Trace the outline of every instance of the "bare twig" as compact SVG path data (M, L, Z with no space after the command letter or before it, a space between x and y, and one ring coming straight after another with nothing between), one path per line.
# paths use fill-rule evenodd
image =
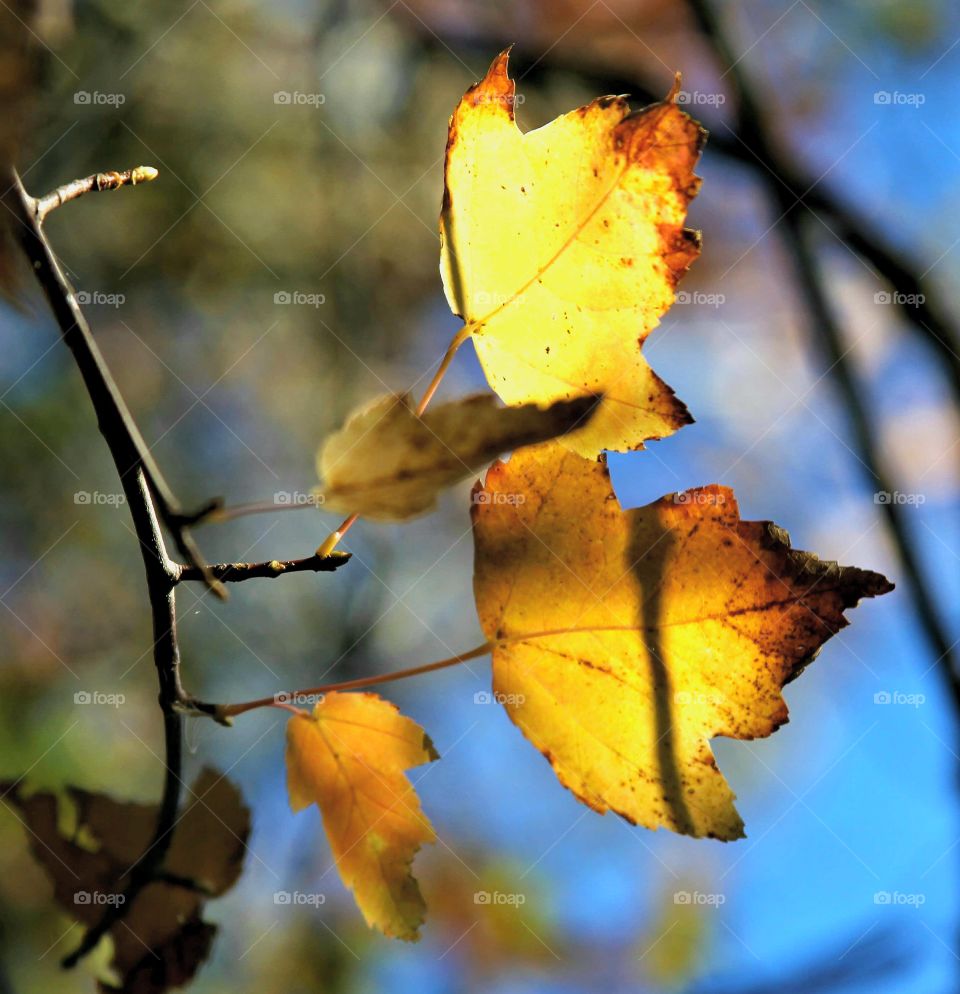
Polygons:
M64 966L74 966L127 911L135 897L160 869L169 847L179 805L182 776L182 713L193 710L192 701L181 687L174 590L180 575L167 554L155 501L171 516L175 506L123 401L42 230L37 215L37 202L26 193L15 171L11 170L4 204L18 223L13 229L54 311L66 344L74 354L98 418L99 426L114 460L133 520L146 575L153 627L154 654L165 733L165 781L152 843L130 871L123 904L108 905L101 920L87 931L78 948L64 960ZM182 528L173 523L170 528L178 535L180 549L186 548L200 575L218 590L221 586L207 574Z
M31 264L59 325L64 341L73 353L97 415L99 428L109 447L122 482L142 468L153 494L159 516L172 535L180 554L194 567L204 572L205 564L186 526L192 518L183 512L158 467L117 386L95 341L70 285L56 259L43 232L38 213L38 202L26 192L15 170L11 169L4 180L4 204L17 223L10 226ZM221 599L226 597L224 587L208 575L207 584Z
M123 902L106 906L102 918L87 931L78 947L62 961L65 968L70 968L94 948L102 937L126 914L137 895L155 876L162 864L171 843L180 800L182 782L182 711L192 709L192 701L182 688L180 677L180 657L176 630L175 593L176 575L168 558L145 474L139 468L134 477L125 477L122 481L138 538L145 569L151 609L154 645L153 653L158 676L160 705L163 712L165 743L165 781L153 839L144 853L130 871Z
M35 201L35 216L40 223L56 208L89 192L119 189L123 186L152 181L158 177L158 171L154 167L140 166L120 172L114 171L97 173L81 179L74 180L60 187Z
M351 558L349 553L335 552L326 556L316 555L300 559L281 561L277 560L255 563L226 563L209 565L208 570L219 582L240 582L255 578L274 578L288 573L309 572L333 572L345 564ZM183 581L203 580L202 574L193 567L179 566L178 580Z
M148 848L128 872L123 902L107 906L98 922L88 929L78 947L62 961L65 967L73 967L124 917L139 892L154 879L170 879L162 868L176 825L182 785L182 724L184 715L207 715L228 724L212 708L188 696L181 683L179 649L176 626L175 587L183 580L201 581L224 597L223 582L238 582L255 577L275 577L288 572L331 572L348 562L350 555L313 556L298 560L206 565L186 529L195 523L216 515L223 505L218 498L191 515L181 511L151 455L99 351L70 286L56 260L41 226L43 218L57 207L88 192L132 185L155 178L156 171L144 166L121 173L101 173L66 184L39 200L29 197L15 171L10 170L4 205L17 223L13 229L47 297L66 343L73 352L119 475L141 550L152 617L154 649L165 735L165 779L154 835ZM175 564L168 555L161 529L161 520L169 530L188 565Z

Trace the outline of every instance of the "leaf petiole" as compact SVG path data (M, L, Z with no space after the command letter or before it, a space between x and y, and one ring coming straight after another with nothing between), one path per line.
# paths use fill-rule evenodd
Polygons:
M432 663L403 669L397 671L312 687L290 692L283 692L251 701L225 705L204 705L196 712L208 715L221 722L249 711L264 707L281 706L297 711L289 702L298 698L313 697L333 692L354 690L383 684L448 668L488 654L495 648L529 640L587 632L614 631L635 631L637 626L627 625L613 625L563 628L523 633L485 642L469 650Z
M467 323L460 330L450 343L443 357L439 366L416 409L417 415L422 415L432 399L459 349L471 336L475 327L474 323Z
M416 408L416 415L421 416L431 401L450 366L458 350L471 336L476 327L476 323L466 323L451 341L428 387ZM317 550L317 556L328 556L336 547L360 516L355 513L349 516L334 532L330 533Z

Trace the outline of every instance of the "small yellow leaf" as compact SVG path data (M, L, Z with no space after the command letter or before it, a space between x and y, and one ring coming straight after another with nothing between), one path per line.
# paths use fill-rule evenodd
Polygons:
M368 924L401 939L416 940L426 907L411 871L412 861L421 844L435 840L434 832L404 771L439 758L421 726L399 713L395 706L372 693L328 693L311 714L294 715L288 723L286 756L288 792L292 809L298 811L316 802L322 814L324 826L342 880L354 892L355 899Z
M842 612L863 597L882 594L893 588L880 574L821 561L812 554L791 550L788 535L769 522L741 522L732 490L715 485L668 496L644 508L622 511L612 490L606 467L551 444L528 449L491 468L473 506L476 555L474 589L481 623L488 640L512 640L493 649L493 686L512 719L551 762L560 781L583 802L602 813L613 810L636 824L728 840L744 834L732 791L717 767L708 741L716 735L746 739L768 736L788 719L781 689L846 622Z
M685 213L701 182L693 173L706 133L670 100L632 113L625 97L603 97L524 135L514 121L515 83L507 77L507 52L496 58L485 78L467 91L450 120L441 224L441 269L448 303L472 328L473 341L490 385L506 403L545 403L587 392L605 394L600 409L587 427L568 436L563 444L592 458L602 449L640 449L644 440L666 436L691 420L685 407L647 365L639 348L673 301L676 283L699 253L699 235L684 228Z
M326 440L318 455L318 471L323 483L319 489L325 508L346 513L356 512L368 518L391 521L403 520L434 509L439 492L473 473L501 453L558 436L588 422L600 398L591 395L558 402L543 409L533 404L502 408L491 394L480 394L430 408L418 417L408 396L385 395L353 414L341 429Z

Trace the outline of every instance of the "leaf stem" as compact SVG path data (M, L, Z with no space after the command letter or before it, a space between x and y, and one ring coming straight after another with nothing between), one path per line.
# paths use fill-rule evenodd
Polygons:
M355 512L348 516L338 527L334 532L330 533L316 551L316 555L320 557L326 557L331 555L339 542L359 518L359 514Z
M320 695L337 691L352 690L378 685L450 667L487 654L492 649L492 643L485 642L481 645L467 651L436 662L393 672L322 685L241 703L229 705L214 705L213 717L221 721L258 708L285 704L284 698L295 699Z
M416 411L418 417L422 415L431 401L450 366L459 348L470 338L473 331L474 325L469 323L464 325L450 343L439 366L418 405Z
M270 699L270 706L285 710L294 715L300 716L304 716L308 714L306 710L295 706L286 702L275 699Z
M201 524L212 523L216 524L223 523L247 516L277 512L298 510L308 508L316 508L319 503L315 500L298 501L287 503L279 503L275 500L244 503L231 506L222 506L214 507L200 518L197 523Z
M302 697L310 697L337 691L354 690L383 684L448 668L491 653L494 648L535 639L586 632L613 631L636 631L636 625L597 626L561 628L523 633L485 642L471 649L434 662L391 672L287 692L281 692L268 697L240 703L223 705L198 703L194 713L207 715L222 723L228 723L231 718L255 709L272 706Z
M416 408L417 417L422 416L447 372L458 350L471 337L476 323L466 323L452 339L431 381ZM353 513L334 531L330 534L318 548L317 555L324 556L329 555L359 518L359 513Z
M225 507L213 503L194 523L223 523L247 516L319 506L315 500L285 504L280 504L275 501L259 501ZM427 389L416 408L417 416L422 415L434 395L460 347L469 339L476 326L475 322L464 325L451 341ZM337 529L330 533L317 549L316 557L329 557L343 538L360 517L357 512L346 517Z

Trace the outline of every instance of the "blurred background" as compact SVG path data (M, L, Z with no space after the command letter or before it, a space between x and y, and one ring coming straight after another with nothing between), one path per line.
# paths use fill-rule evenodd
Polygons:
M487 660L386 687L385 695L427 728L444 759L412 775L441 839L415 862L430 912L421 943L410 947L369 932L335 874L316 809L293 817L286 803L282 713L255 711L229 730L201 720L188 726L186 779L213 762L240 786L254 814L244 878L205 914L221 931L192 989L358 992L803 991L948 991L960 975L959 697L953 677L958 627L958 273L960 10L945 0L748 0L707 6L651 0L424 0L256 3L231 0L126 4L49 0L37 8L3 6L5 116L27 122L14 158L32 194L98 170L156 165L161 177L148 187L89 197L56 212L45 226L148 442L186 507L222 494L230 504L310 491L316 446L352 406L388 389L421 389L457 326L440 290L437 229L447 117L463 92L510 42L524 130L609 91L657 99L683 71L683 100L711 132L689 224L704 231L704 252L644 353L696 416L697 424L612 465L620 501L634 507L674 490L715 481L735 487L745 519L775 519L802 549L888 574L896 593L863 607L786 695L793 720L767 741L715 743L720 765L736 791L749 838L727 845L648 832L580 807L490 698ZM2 774L153 803L160 794L162 739L141 562L113 469L76 369L28 272L0 311L0 585ZM246 582L222 605L191 586L178 594L185 683L202 699L228 701L431 661L482 642L473 608L467 484L445 497L439 512L402 528L359 523L343 544L355 557L342 572ZM15 815L0 812L0 907L4 990L91 990L90 966L62 975L57 964L81 936L56 909ZM205 527L196 536L211 562L308 556L337 520L313 509ZM484 387L468 346L442 386L447 397ZM275 904L279 891L324 895L322 906ZM76 705L77 692L122 694L122 705ZM514 895L510 904L476 903L481 892ZM35 54L19 65L24 36Z

